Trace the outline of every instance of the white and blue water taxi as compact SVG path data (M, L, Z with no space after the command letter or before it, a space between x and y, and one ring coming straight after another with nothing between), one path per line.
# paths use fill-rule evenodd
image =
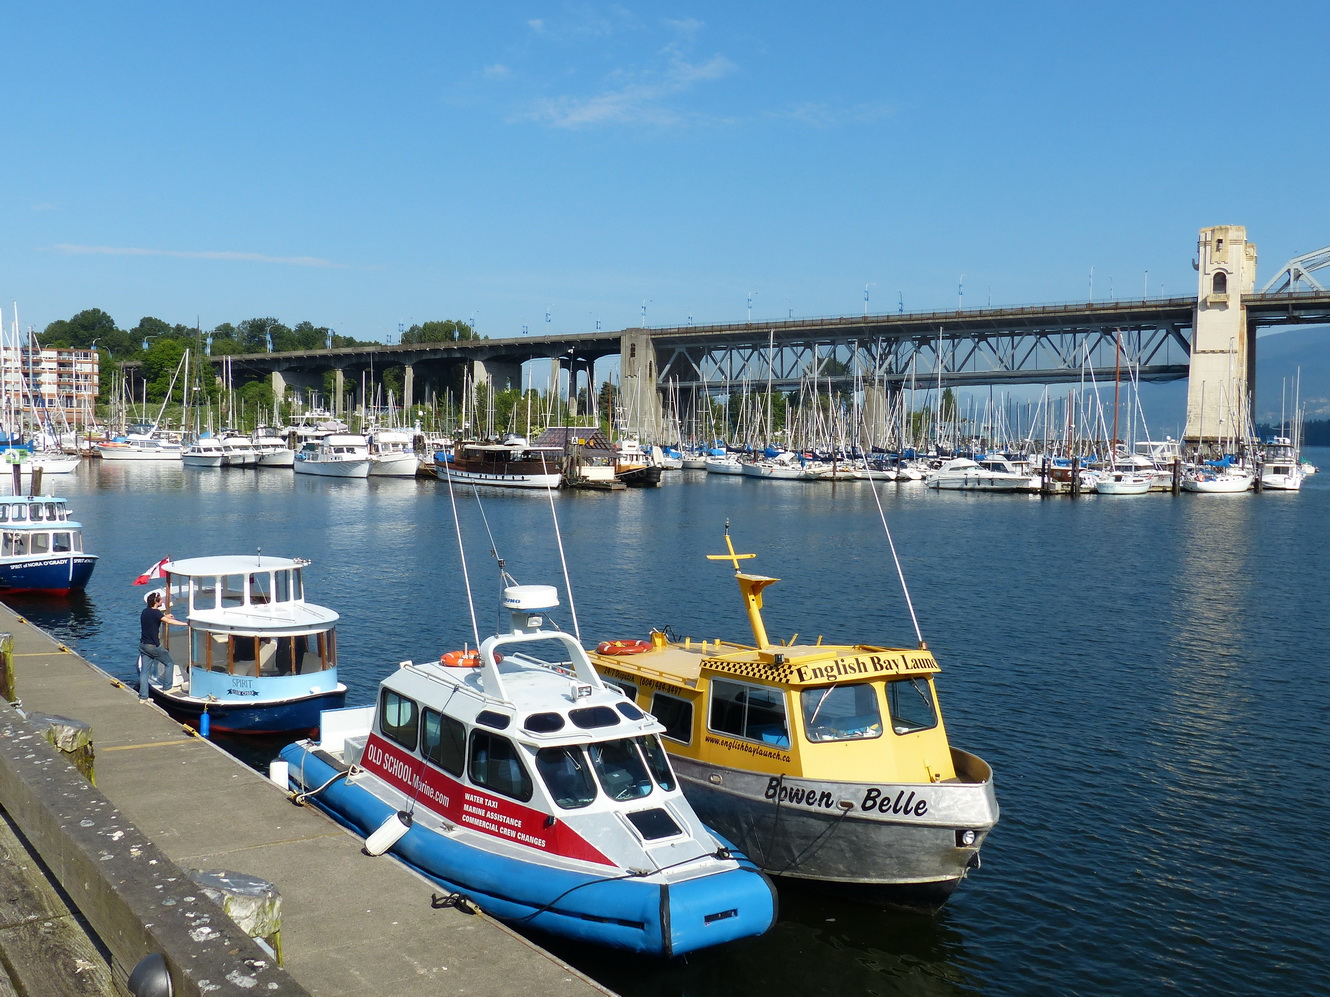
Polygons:
M40 495L0 495L0 593L36 593L62 595L86 588L98 558L84 550L81 524L71 519L67 499Z
M206 711L210 730L248 734L311 732L318 728L322 711L344 705L347 687L338 680L336 626L339 616L333 610L305 601L303 572L309 561L260 554L212 556L169 561L161 566L165 607L174 618L187 622L185 630L164 626L163 641L176 665L170 672L150 658L139 663L150 697L177 718L199 726Z
M764 932L775 920L773 885L750 862L705 827L687 802L658 737L663 727L600 679L574 635L545 627L544 612L558 603L552 585L505 587L502 599L512 619L510 632L485 639L477 650L448 652L439 661L406 662L383 680L374 705L324 713L320 739L299 741L281 752L297 802L311 802L366 839L368 854L390 852L457 895L515 925L634 952L670 957Z

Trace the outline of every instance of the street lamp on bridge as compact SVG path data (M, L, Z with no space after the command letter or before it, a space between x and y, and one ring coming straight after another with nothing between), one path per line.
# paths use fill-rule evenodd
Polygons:
M864 293L864 316L867 317L869 308L869 287L874 286L876 282L870 282L865 284Z

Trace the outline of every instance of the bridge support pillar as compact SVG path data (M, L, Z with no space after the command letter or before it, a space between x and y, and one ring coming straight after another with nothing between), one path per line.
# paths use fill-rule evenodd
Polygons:
M883 385L869 385L864 388L861 425L858 430L859 446L866 451L877 445L888 445L888 426L889 394Z
M271 384L274 395L279 404L287 400L288 394L298 394L306 389L315 394L321 394L323 390L323 378L321 372L285 370L271 372Z
M493 391L520 390L522 382L522 369L520 363L510 363L492 360L485 361L475 360L472 363L473 383L488 383Z
M1255 341L1251 335L1242 295L1254 291L1256 246L1247 241L1244 226L1217 226L1200 230L1197 261L1199 281L1193 329L1184 445L1217 454L1227 450L1235 450L1250 439L1252 431L1252 409L1255 368Z
M342 369L338 368L334 372L334 415L340 419L343 416L345 408L344 400L345 382L344 373Z
M653 339L646 330L631 330L621 334L621 365L620 406L622 410L622 423L617 427L620 432L635 433L645 442L661 442L664 438L664 421L660 396L657 384L658 365Z
M403 395L402 404L404 412L409 412L413 405L414 399L414 374L413 365L407 363L403 368Z

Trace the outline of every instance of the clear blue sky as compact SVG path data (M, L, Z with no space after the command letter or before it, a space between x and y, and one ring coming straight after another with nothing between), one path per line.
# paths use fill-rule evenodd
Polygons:
M751 291L753 320L863 312L865 284L874 312L955 307L962 275L965 307L1079 299L1108 298L1150 294L1193 293L1196 232L1211 224L1244 224L1260 252L1259 281L1292 256L1330 244L1324 80L1330 8L1322 2L699 4L294 2L257 4L67 3L8 4L3 23L0 150L0 303L34 328L96 306L130 329L145 315L205 328L258 316L315 323L364 340L395 338L400 323L473 316L483 336L612 328L651 324L744 320Z

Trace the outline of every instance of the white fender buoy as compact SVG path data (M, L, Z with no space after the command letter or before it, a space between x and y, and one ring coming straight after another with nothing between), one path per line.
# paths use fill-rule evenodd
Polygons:
M407 833L412 823L412 815L405 811L398 811L385 820L365 841L364 851L371 856L378 856L389 849Z
M269 762L268 779L281 790L286 791L290 788L289 781L289 762L277 759Z

